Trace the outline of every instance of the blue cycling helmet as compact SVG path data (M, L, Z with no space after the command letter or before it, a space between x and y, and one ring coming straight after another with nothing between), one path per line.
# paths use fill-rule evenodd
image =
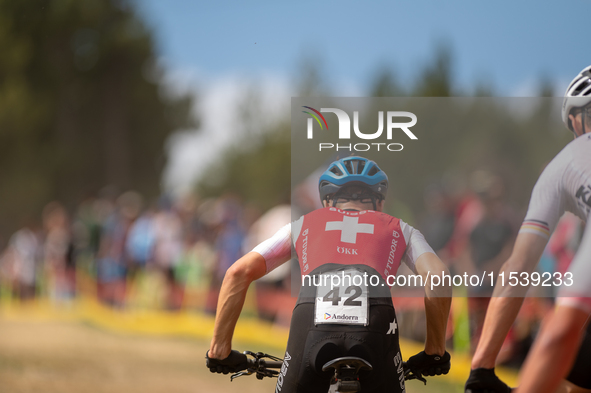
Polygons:
M327 170L320 176L319 183L319 190L321 201L325 200L330 196L336 193L345 186L350 186L357 185L366 187L381 197L380 199L385 199L388 187L388 177L378 166L374 161L362 157L354 156L349 157L337 160L330 164Z

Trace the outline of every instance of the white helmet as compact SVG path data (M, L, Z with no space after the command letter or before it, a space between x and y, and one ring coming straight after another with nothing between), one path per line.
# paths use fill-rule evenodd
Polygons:
M571 123L569 119L569 115L572 109L583 107L590 103L591 103L591 66L588 66L579 73L572 81L569 85L565 93L562 109L562 119L565 125L572 131L574 131Z

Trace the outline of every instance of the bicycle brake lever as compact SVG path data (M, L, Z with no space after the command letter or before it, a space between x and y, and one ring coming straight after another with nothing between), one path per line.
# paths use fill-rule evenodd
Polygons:
M248 371L242 371L235 373L231 375L231 381L232 381L236 378L246 375L251 375L252 373L253 372L246 370Z
M235 380L234 379L242 376L255 374L257 379L261 380L265 377L278 377L279 371L274 370L266 368L265 358L275 361L282 361L283 359L261 352L255 353L251 351L244 351L243 354L248 355L252 357L254 363L250 367L243 371L238 372L231 375L231 381Z
M260 370L256 372L256 375L257 379L262 379L265 377L270 377L270 378L274 377L278 377L279 373L279 371L267 369L263 369L265 370Z
M423 382L425 386L427 384L427 380L419 373L419 375L415 375L416 379Z
M257 359L268 358L275 361L280 361L284 360L280 358L266 353L261 352L257 352L257 353L252 355Z
M420 372L419 373L415 373L413 370L407 369L404 374L405 376L405 380L409 380L416 379L423 382L425 386L427 382Z

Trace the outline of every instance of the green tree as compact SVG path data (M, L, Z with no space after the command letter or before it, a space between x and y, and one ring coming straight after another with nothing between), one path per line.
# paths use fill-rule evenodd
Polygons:
M454 95L453 86L453 77L452 73L453 69L453 59L451 47L447 44L441 43L436 47L434 60L428 63L421 73L414 91L414 96L429 97L449 97Z
M158 193L161 170L164 164L164 141L173 130L195 125L190 112L192 98L187 96L172 96L163 90L161 73L156 66L155 46L151 33L128 1L108 0L30 0L0 0L0 100L0 229L14 226L21 217L27 214L37 214L42 205L53 199L71 203L107 184L113 184L122 189L133 188L149 195Z
M375 74L373 81L370 85L370 92L369 96L374 97L392 97L405 96L404 92L400 86L394 74L389 67L385 66L381 66Z

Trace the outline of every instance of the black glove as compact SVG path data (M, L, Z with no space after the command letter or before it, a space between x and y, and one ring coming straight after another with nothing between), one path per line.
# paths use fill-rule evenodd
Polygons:
M450 361L451 357L447 350L444 355L429 355L422 351L421 352L409 358L406 364L413 373L419 373L425 376L432 376L446 374L449 372L451 365Z
M512 389L497 377L494 372L494 368L490 369L482 368L472 369L465 385L465 393L510 393Z
M209 350L206 354L206 365L212 373L220 373L227 374L231 372L233 373L244 370L248 367L247 357L246 355L235 350L232 350L229 356L222 360L211 358L208 355Z

